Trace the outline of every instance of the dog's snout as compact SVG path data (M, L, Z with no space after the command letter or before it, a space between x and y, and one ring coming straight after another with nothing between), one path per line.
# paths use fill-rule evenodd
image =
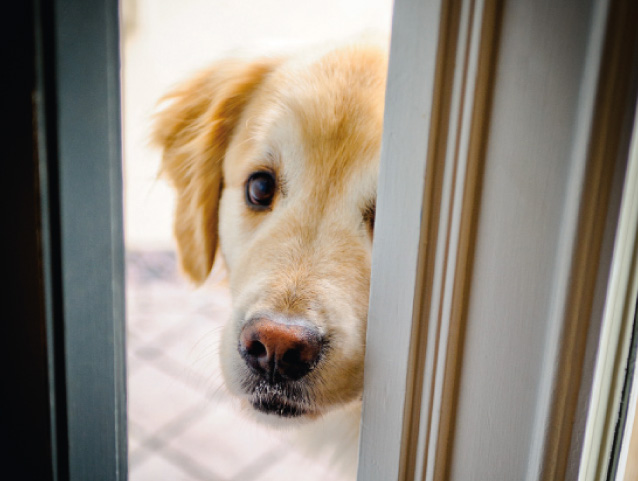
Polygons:
M312 327L278 322L269 319L263 318L252 322L243 328L240 335L239 350L241 355L248 365L263 378L271 382L282 380L295 380L304 376L315 366L319 359L323 344L323 338L318 330Z

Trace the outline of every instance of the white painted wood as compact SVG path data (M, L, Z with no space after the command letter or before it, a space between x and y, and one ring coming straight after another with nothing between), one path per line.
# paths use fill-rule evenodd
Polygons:
M589 31L581 26L581 66L571 72L574 84L579 86L573 105L575 116L567 128L572 130L565 157L570 162L562 162L567 168L564 186L565 198L559 211L562 215L561 226L557 231L556 258L554 262L554 271L548 280L553 292L549 299L548 322L543 341L543 356L538 387L539 395L536 400L536 410L527 480L542 479L546 470L548 445L553 434L550 423L555 422L551 414L555 404L561 402L556 386L563 367L560 362L561 350L565 348L566 325L569 321L570 302L575 302L568 296L574 270L573 263L578 261L574 255L581 241L579 228L583 199L585 195L587 167L589 159L590 140L594 123L597 90L600 77L609 4L605 1L588 4L591 17L591 27ZM564 50L563 55L570 55L570 51ZM603 292L598 291L598 297L602 296ZM554 13L548 8L548 14ZM563 135L570 135L564 130Z
M579 481L591 481L603 478L606 474L611 454L614 434L618 421L619 409L626 372L626 366L635 316L635 309L638 290L638 128L634 127L630 162L625 183L619 224L614 249L614 257L598 350L598 356L595 373L580 471L578 477ZM636 403L636 388L635 384L630 400L630 411L624 431L626 441L621 448L621 460L616 479L623 480L630 437Z
M466 288L471 239L474 233L473 206L480 181L477 177L483 160L483 149L477 150L475 144L485 132L486 122L477 125L475 116L487 113L480 97L488 92L488 77L482 78L481 69L489 69L492 56L484 44L491 42L492 32L485 32L484 22L491 22L495 13L494 2L477 1L462 1L458 37L457 62L462 63L462 68L455 68L455 81L459 83L461 102L457 105L451 104L447 154L444 169L453 176L452 185L443 184L442 207L438 213L439 219L438 248L435 254L435 262L440 260L447 265L442 271L434 273L433 282L435 286L441 275L442 291L433 293L428 315L420 321L428 324L428 336L436 347L435 369L428 379L428 365L424 373L424 400L431 397L430 416L421 416L421 432L427 425L427 440L420 443L427 447L425 467L418 463L414 475L414 479L434 480L448 477L449 436L450 427L454 417L450 404L450 396L454 396L454 389L450 387L450 372L458 370L454 350L461 347L454 332L462 330L466 307L463 292Z
M406 1L396 3L389 76L370 307L359 480L575 479L568 461L581 453L584 415L575 408L588 405L591 389L591 354L587 354L587 332L598 335L610 266L610 251L618 217L617 195L610 192L624 180L627 139L621 135L632 121L624 112L635 103L636 86L631 70L618 67L636 62L635 49L611 56L604 46L615 38L607 18L608 2L591 0L537 1L454 0L437 6L439 27L425 28L424 5Z
M420 229L423 192L427 167L426 163L434 88L435 63L439 29L440 5L439 1L397 0L394 7L393 27L386 106L376 221L385 226L374 233L373 268L377 273L372 280L366 359L364 402L361 429L361 443L358 479L368 481L398 479L403 435L403 411L408 374L412 324L418 294L415 290L418 260L422 246L420 242Z
M446 343L449 332L449 313L451 309L453 274L457 258L458 236L463 185L466 172L464 163L459 170L455 169L458 153L455 147L459 139L454 135L449 135L447 141L442 190L441 207L439 214L439 228L436 251L432 298L427 315L430 322L424 319L419 320L428 324L424 376L423 392L419 408L422 413L441 412L443 381L446 349L438 349L440 343ZM463 2L459 14L459 37L454 68L455 72L451 98L449 126L450 131L461 130L467 135L469 119L468 107L471 103L465 101L466 89L464 72L466 68L469 42L473 27L472 2ZM417 455L414 478L431 480L434 474L440 416L420 416L417 451ZM437 330L437 325L440 318L445 321ZM427 452L427 456L419 455ZM470 81L470 88L474 85Z
M479 217L460 382L449 479L563 479L572 436L576 392L580 383L585 335L589 325L601 322L592 316L590 305L605 295L605 283L593 284L608 272L608 266L598 262L600 254L599 241L607 228L615 231L614 212L604 207L609 174L594 175L592 169L613 166L614 157L597 157L597 138L603 47L607 27L604 2L509 2L504 7ZM623 160L618 158L618 169L623 169ZM623 111L615 112L622 122ZM598 219L610 218L608 225Z

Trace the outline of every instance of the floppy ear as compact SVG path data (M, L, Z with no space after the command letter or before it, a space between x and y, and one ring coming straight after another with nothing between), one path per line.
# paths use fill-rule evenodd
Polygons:
M202 283L207 277L213 265L217 244L218 204L223 182L222 167L224 156L235 126L251 96L265 77L276 66L274 59L253 63L234 61L221 62L170 93L161 100L167 105L156 115L152 141L163 149L162 173L168 176L176 190L177 198L174 228L182 270L196 283Z

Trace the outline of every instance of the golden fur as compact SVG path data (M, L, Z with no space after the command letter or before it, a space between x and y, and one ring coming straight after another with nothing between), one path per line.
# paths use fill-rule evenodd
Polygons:
M387 55L374 47L348 47L300 58L268 59L253 61L222 61L167 96L155 126L154 141L163 148L162 169L177 191L175 231L183 271L196 283L202 283L210 273L218 246L228 268L234 312L224 331L221 351L224 377L231 391L245 400L255 395L246 385L248 370L237 349L239 334L246 321L257 315L302 318L317 326L330 342L330 348L317 367L304 378L300 396L310 418L336 407L358 402L362 392L364 347L369 288L373 217L381 139ZM246 206L246 183L251 173L267 170L275 174L278 188L270 210L255 211Z

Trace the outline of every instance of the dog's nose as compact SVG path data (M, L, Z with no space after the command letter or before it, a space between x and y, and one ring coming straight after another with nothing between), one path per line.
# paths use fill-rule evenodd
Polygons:
M243 328L240 334L239 350L246 363L250 366L262 377L271 382L282 380L296 380L307 374L316 364L319 359L323 343L323 337L317 329L307 326L283 323L263 318L252 322Z

